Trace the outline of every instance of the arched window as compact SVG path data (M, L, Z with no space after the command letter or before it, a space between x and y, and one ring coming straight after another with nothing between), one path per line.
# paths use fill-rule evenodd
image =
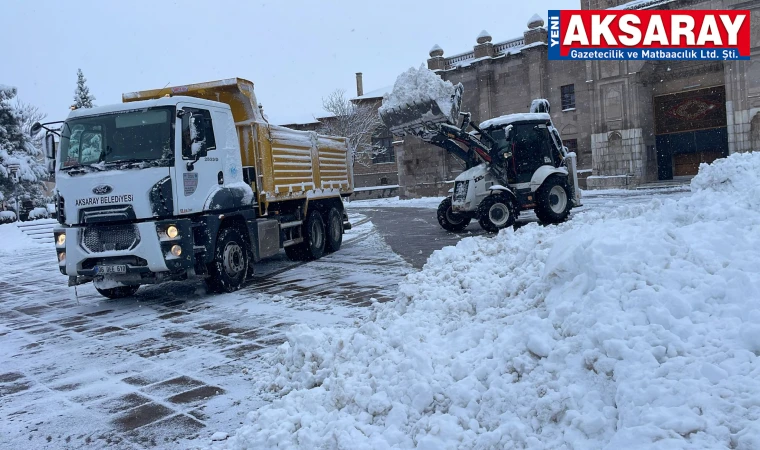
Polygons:
M605 98L605 114L607 120L613 120L622 118L622 101L620 91L616 88L612 88L607 91Z

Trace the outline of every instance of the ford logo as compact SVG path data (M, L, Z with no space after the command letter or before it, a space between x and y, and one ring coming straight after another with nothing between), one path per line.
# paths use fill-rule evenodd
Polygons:
M113 188L109 185L98 185L92 189L92 192L97 195L104 195L112 192Z

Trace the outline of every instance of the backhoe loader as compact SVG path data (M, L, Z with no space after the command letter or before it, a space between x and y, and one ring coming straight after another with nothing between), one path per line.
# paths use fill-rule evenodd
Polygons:
M436 98L425 97L394 107L380 109L380 117L393 134L401 136L412 135L446 150L465 162L466 170L456 177L449 196L442 201L437 211L438 222L447 231L460 231L465 229L474 218L485 231L494 232L512 225L522 211L533 210L541 223L561 223L567 219L571 208L580 206L580 191L577 186L576 155L567 151L549 115L550 105L547 100L537 99L532 102L529 113L510 114L484 121L477 125L471 120L471 113L461 112L462 87L460 83L451 96L453 111L442 111ZM461 122L455 123L452 118L461 117Z

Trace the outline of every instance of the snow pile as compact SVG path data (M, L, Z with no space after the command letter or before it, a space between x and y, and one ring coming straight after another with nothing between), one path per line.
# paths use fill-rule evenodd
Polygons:
M28 216L30 220L41 219L48 218L49 216L48 209L45 207L36 207L30 211Z
M15 223L8 223L2 224L2 220L0 220L0 254L7 253L16 253L28 249L39 249L40 245L21 231ZM8 212L6 211L1 211L0 216Z
M413 103L435 102L442 112L447 115L451 122L456 122L459 105L454 102L457 89L461 84L454 85L450 82L442 80L436 73L426 68L424 64L419 69L411 68L398 76L391 92L383 97L383 103L378 111L382 116L394 108L404 108Z
M0 211L0 223L5 223L12 222L16 221L16 216L15 212L11 211Z
M225 444L225 448L394 448L643 448L650 449L715 448L760 449L760 158L759 154L737 154L701 168L688 197L578 215L568 223L547 228L532 223L515 231L505 230L493 238L468 238L434 253L422 271L408 276L395 302L378 306L363 325L355 329L313 329L300 325L289 330L289 341L278 348L260 385L279 396L270 405L249 414L246 424Z

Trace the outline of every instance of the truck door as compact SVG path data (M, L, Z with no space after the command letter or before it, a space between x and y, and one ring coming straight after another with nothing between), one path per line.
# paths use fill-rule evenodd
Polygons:
M178 214L182 215L202 212L205 203L211 193L223 182L222 167L216 144L216 136L211 111L200 106L178 104L178 111L177 126L180 135L178 139L179 144L176 156L176 193Z

